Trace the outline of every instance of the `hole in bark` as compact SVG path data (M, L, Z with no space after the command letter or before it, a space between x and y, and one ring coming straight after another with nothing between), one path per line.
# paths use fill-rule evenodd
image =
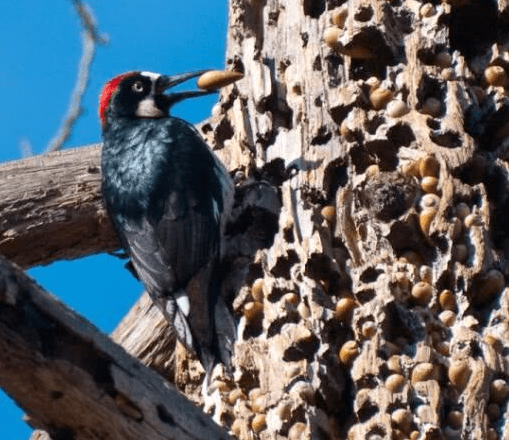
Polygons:
M268 25L271 26L277 26L278 20L280 13L279 9L268 13Z
M288 173L285 167L285 161L281 158L278 158L266 163L256 175L258 180L265 180L279 187L284 181L288 179Z
M469 123L469 134L476 136L480 134L479 145L482 150L493 152L507 139L507 134L509 130L509 106L505 105L495 112L489 112L489 116L487 118L479 120L479 112L472 112L472 122ZM503 158L507 161L507 156ZM490 106L495 104L490 103Z
M390 128L387 132L387 138L395 145L399 147L403 146L407 147L416 139L410 126L405 123L398 123Z
M418 101L417 108L420 112L424 112L426 114L430 109L426 110L424 104L427 99L433 98L439 101L441 105L439 114L434 114L430 112L434 117L438 117L444 114L446 109L445 108L445 86L436 79L428 76L423 76L417 91L417 95Z
M52 391L50 394L51 399L57 400L63 397L64 395L64 393L59 391Z
M351 108L350 106L339 105L335 107L331 107L329 110L330 115L333 120L338 126L342 124L340 123L345 119L349 112Z
M369 6L363 6L359 8L359 10L355 13L354 18L355 20L361 22L366 22L370 20L372 18L373 14L373 9Z
M387 119L383 116L379 114L376 114L373 118L367 119L365 127L366 129L369 134L375 134L377 129L387 121Z
M378 425L372 428L371 428L367 435L366 440L376 440L385 438L386 434L384 427Z
M397 175L391 178L389 174L384 174L367 181L367 183L359 195L359 199L363 206L375 215L379 219L387 222L399 217L409 209L415 199L418 190L414 181L406 178L401 175Z
M378 413L378 406L372 402L368 400L364 402L358 410L357 413L360 423L364 423L372 417Z
M387 318L383 323L384 338L389 341L394 341L398 338L403 337L409 340L410 343L414 343L425 338L425 329L419 317L415 313L408 309L403 308L394 303L391 303L386 306Z
M236 55L233 59L231 58L228 59L226 64L233 70L244 73L244 65L240 56Z
M439 130L440 128L440 121L436 120L437 119L428 118L426 121L427 126L433 130Z
M321 71L322 69L321 60L321 56L319 55L317 55L314 60L312 67L314 71Z
M304 14L309 17L317 19L318 18L324 13L326 4L325 5L325 0L304 0L303 4Z
M430 133L429 136L432 141L438 145L443 147L450 148L456 148L461 146L462 144L460 135L456 132L448 130L448 131L436 133Z
M406 251L411 250L421 253L421 235L416 233L416 225L407 222L397 221L391 225L391 230L387 238L398 256L400 256Z
M363 283L368 283L375 282L379 276L383 273L384 273L383 270L377 269L371 267L367 269L361 274L360 279Z
M315 335L311 335L311 337L307 339L298 341L295 345L290 347L286 349L283 355L283 360L287 362L295 362L304 359L308 360L310 362L312 361L315 353L318 349L320 345L320 341L318 339Z
M422 48L417 51L417 56L420 61L424 64L429 65L435 65L436 54L447 50L447 48L441 45L437 45L430 48Z
M327 143L331 139L332 135L329 131L328 131L326 126L322 126L318 129L318 133L311 139L311 145L323 145Z
M285 241L289 243L293 243L294 241L294 234L293 227L291 227L283 229L283 236Z
M248 274L246 277L246 284L251 285L255 280L263 277L264 275L263 269L261 263L253 263L249 265L248 270Z
M298 312L292 311L285 316L277 319L272 322L267 330L267 339L281 333L282 326L289 323L298 324L301 318Z
M378 385L378 381L376 377L374 375L370 374L365 374L356 382L357 388L360 389L366 388L371 389L375 389Z
M341 77L340 75L341 71L341 67L343 64L343 59L334 53L331 53L325 57L326 65L329 81L329 87L333 88L338 87L341 83Z
M303 32L300 34L302 42L302 46L303 48L307 47L307 46L309 39L309 34L307 32Z
M232 138L234 134L234 131L229 120L227 118L223 118L219 124L217 126L215 131L216 137L218 144L222 144L227 140Z
M338 189L346 184L348 180L348 167L344 164L344 160L341 158L333 161L329 163L325 170L324 175L324 190L325 190L328 203L335 201L336 193Z
M263 331L263 313L259 313L254 320L248 322L244 329L242 336L242 340L247 340L251 338L255 338L261 335Z
M479 0L471 0L461 7L453 7L451 12L449 21L451 46L453 50L459 50L465 57L470 58L478 54L485 53L497 39L497 31L502 27L498 25L498 19L497 2L493 1Z
M280 301L283 295L292 291L292 290L286 287L281 287L273 285L270 292L268 292L267 296L267 300L272 303L275 303Z
M376 293L374 289L365 289L360 291L355 295L358 300L361 304L364 304L372 300L376 295Z
M298 254L293 250L289 249L286 256L281 256L277 258L277 261L271 271L271 275L275 277L280 277L288 279L290 278L290 270L295 264L299 262Z
M374 140L366 142L365 147L369 155L376 157L380 170L387 171L391 171L395 170L399 161L397 154L399 147L391 142L387 140L379 139Z
M470 161L454 170L453 171L453 176L460 179L463 182L469 185L474 185L483 182L488 171L488 162L483 154L476 154ZM503 179L495 179L495 187L488 188L488 196L490 195L490 191L496 190L491 194L495 195L494 200L499 200L500 194L498 190L504 187L498 187L503 181Z
M508 178L506 170L500 167L496 167L485 177L485 183L487 188L488 198L494 208L491 212L492 214L492 226L491 230L493 242L495 247L502 248L504 247L504 243L509 236L509 223L507 220L509 217L509 197Z

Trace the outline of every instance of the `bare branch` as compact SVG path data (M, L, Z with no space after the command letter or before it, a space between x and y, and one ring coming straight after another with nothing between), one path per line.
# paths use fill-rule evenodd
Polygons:
M82 37L83 47L83 53L80 62L77 81L71 97L71 102L67 114L59 131L55 137L51 140L46 150L48 152L59 150L70 137L72 128L82 112L81 102L85 93L89 81L90 69L95 53L95 44L105 44L107 39L99 34L94 20L90 12L88 7L79 0L73 0L74 5L83 25L84 29Z
M165 439L230 439L227 433L152 370L127 354L123 349L81 317L44 291L23 273L0 256L0 379L0 385L28 414L27 419L32 426L46 430L52 438L67 438L66 434L77 440L108 439L112 440Z
M119 247L117 240L104 208L100 192L101 179L100 170L100 145L93 145L86 148L68 149L41 156L34 156L21 160L0 165L0 252L17 264L24 268L39 264L48 264L58 259L71 259L95 253L111 251Z

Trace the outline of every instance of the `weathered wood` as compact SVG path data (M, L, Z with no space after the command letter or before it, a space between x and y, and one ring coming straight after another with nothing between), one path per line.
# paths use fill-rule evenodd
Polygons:
M202 439L218 440L230 438L227 433L152 370L144 366L86 321L43 290L5 259L0 256L0 385L27 412L29 423L33 426L48 431L53 438L72 438L77 440Z
M215 406L233 419L232 432L241 439L251 439L255 428L259 439L309 438L318 439L432 439L509 438L509 413L507 409L509 350L509 309L507 224L509 168L507 158L508 70L506 1L456 0L433 1L329 0L231 0L226 63L245 74L243 79L223 90L216 114L209 122L208 142L219 150L241 177L266 173L281 184L282 207L274 243L258 253L250 269L260 280L245 281L234 303L241 317L234 361L235 371L231 394L240 396L234 405ZM495 400L489 389L498 377L505 388L503 404Z
M56 260L77 258L98 252L111 251L118 248L117 240L105 211L100 194L100 143L88 147L66 150L7 163L0 165L0 253L24 268L39 264L48 264Z

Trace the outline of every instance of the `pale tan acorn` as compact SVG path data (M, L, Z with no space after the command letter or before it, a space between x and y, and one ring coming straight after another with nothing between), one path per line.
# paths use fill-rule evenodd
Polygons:
M346 21L348 14L348 9L345 4L343 6L336 9L332 12L332 23L341 28L343 27Z
M257 278L253 283L251 289L251 295L254 301L259 302L263 301L265 289L265 283L263 278Z
M495 379L490 385L490 400L496 403L502 404L509 395L509 387L507 383L504 379Z
M393 92L387 89L382 87L378 87L373 90L369 95L369 99L374 109L377 110L384 108L388 102L393 98Z
M403 388L406 382L406 380L404 376L400 374L396 373L389 376L388 376L385 382L385 387L389 390L394 393L396 393L400 392Z
M344 297L339 300L336 305L335 313L337 318L341 321L350 322L352 315L353 310L355 309L356 305L355 301L350 297Z
M438 185L439 181L437 177L430 176L426 176L422 178L421 183L421 187L424 192L429 193L437 193L438 191Z
M419 12L422 17L428 18L434 15L436 11L435 7L430 3L426 3L422 6L421 7Z
M328 46L332 48L337 48L339 45L339 39L342 33L342 32L338 27L334 26L326 29L325 30L323 34L323 39Z
M298 422L291 426L291 427L288 432L288 439L291 440L301 440L305 438L306 424L302 422Z
M357 342L353 341L346 341L340 349L339 356L340 359L343 364L348 365L355 359L359 352L359 348Z
M336 215L336 211L335 207L331 205L323 206L320 212L321 215L327 222L332 223L335 219Z
M468 360L456 360L451 363L448 370L448 377L451 383L457 388L461 390L466 386L470 377L471 373L471 369Z
M456 307L456 302L455 297L451 290L445 289L440 293L439 297L439 301L440 305L443 310L449 310L454 311Z
M251 426L254 432L257 433L264 429L266 426L266 419L264 414L256 414L253 419L251 423Z
M419 216L419 224L423 233L427 236L429 236L430 228L433 221L437 213L437 210L433 208L427 208L422 210Z
M259 317L263 311L263 304L259 302L249 302L244 305L244 317L245 315L247 321L249 322L253 321Z
M460 429L463 423L463 414L461 411L455 410L451 410L447 415L446 419L446 423L450 426L455 429Z
M424 381L431 380L435 378L435 369L432 363L427 362L423 362L418 364L413 368L411 378L411 383L413 384Z
M394 411L391 415L391 419L394 424L399 427L402 431L407 432L410 430L412 422L412 414L408 409L399 408Z
M422 177L430 176L434 177L438 177L440 172L440 164L436 157L432 155L428 155L419 161L419 172Z
M417 303L422 304L427 304L430 300L432 296L433 290L431 284L427 282L423 281L416 283L413 287L411 291L411 296Z
M213 70L206 72L199 77L197 81L197 87L207 90L215 90L229 85L243 78L243 73L235 71L226 71Z
M489 85L495 86L499 86L503 87L508 84L508 77L507 73L503 67L497 65L493 65L486 68L484 72L484 77Z
M386 111L387 115L393 118L398 118L403 116L409 112L410 110L407 104L401 100L397 99L392 101L387 104Z

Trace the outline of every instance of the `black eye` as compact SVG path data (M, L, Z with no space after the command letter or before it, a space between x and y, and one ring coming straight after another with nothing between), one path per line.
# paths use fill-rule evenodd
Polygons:
M144 86L142 82L141 81L137 81L133 84L132 89L133 91L137 93L139 93L143 91L144 90Z

